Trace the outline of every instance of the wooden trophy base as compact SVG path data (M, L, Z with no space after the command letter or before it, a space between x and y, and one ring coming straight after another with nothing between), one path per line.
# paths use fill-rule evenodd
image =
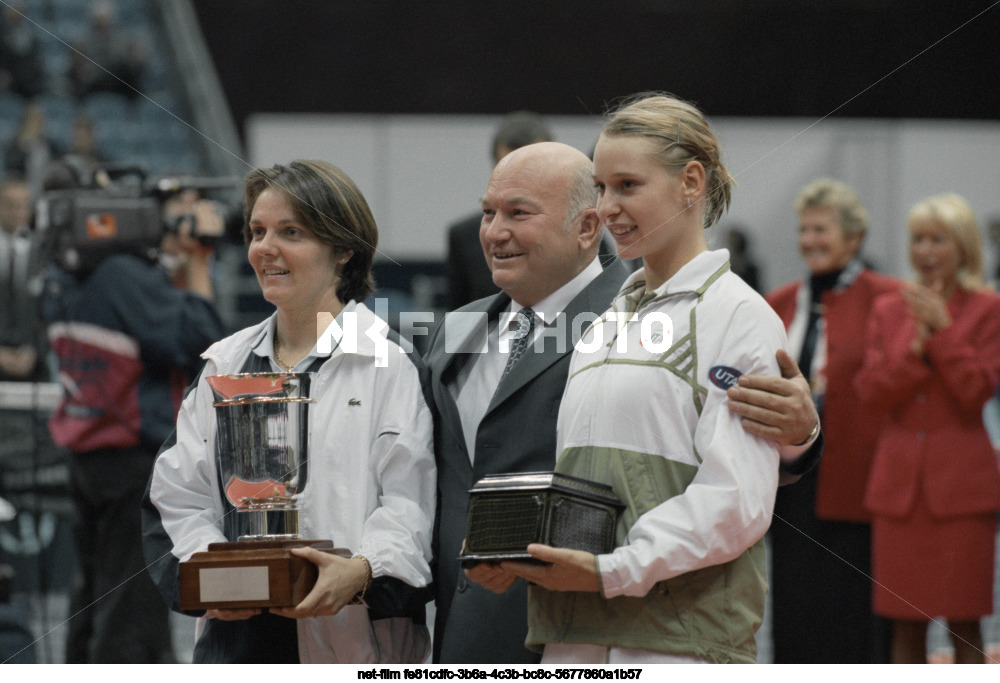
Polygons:
M191 558L179 565L180 593L179 597L180 609L186 611L191 610L290 607L297 605L311 591L317 580L318 569L313 563L290 552L293 548L310 547L348 558L351 554L343 549L335 549L331 540L260 540L214 543L210 544L207 551L193 554Z

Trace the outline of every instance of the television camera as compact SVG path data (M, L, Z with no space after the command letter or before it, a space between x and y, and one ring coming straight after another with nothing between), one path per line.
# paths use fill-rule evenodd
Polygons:
M185 176L148 179L144 169L137 167L105 167L70 183L49 185L36 205L35 226L44 234L50 258L69 271L89 272L106 256L123 253L153 258L165 234L178 232L185 223L189 226L189 234L205 244L213 244L224 236L224 231L199 225L193 213L166 217L164 207L166 202L188 190L203 193L226 190L231 195L233 189L242 185L243 178ZM224 227L239 216L239 211L222 202L214 202Z

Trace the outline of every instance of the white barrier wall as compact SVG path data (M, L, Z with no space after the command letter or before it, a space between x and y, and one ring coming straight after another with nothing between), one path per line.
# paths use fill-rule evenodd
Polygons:
M824 175L841 179L857 189L871 217L871 226L863 253L884 272L910 277L906 248L905 214L911 205L927 195L948 191L958 192L970 201L984 229L988 218L1000 216L1000 122L829 119L825 120L713 118L712 122L724 145L728 167L737 180L732 208L721 227L738 223L748 228L767 289L803 275L796 244L796 220L792 207L797 192L810 181ZM302 158L320 158L339 165L356 181L370 203L380 228L380 257L398 260L444 258L446 247L445 228L453 221L477 210L491 169L490 141L500 116L336 115L259 114L248 119L246 137L250 163L256 166ZM589 154L602 124L598 117L548 117L555 138ZM987 241L987 264L991 271L996 260ZM723 232L713 229L719 244Z

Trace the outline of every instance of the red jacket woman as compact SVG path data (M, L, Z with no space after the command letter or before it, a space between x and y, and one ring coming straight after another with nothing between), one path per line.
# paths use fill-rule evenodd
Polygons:
M888 411L889 418L879 442L865 498L865 506L876 515L900 517L910 514L918 502L939 518L1000 509L1000 472L997 460L982 423L981 410L1000 382L1000 296L988 291L967 292L959 289L948 299L946 308L952 323L927 338L924 357L915 355L909 346L918 328L902 294L887 295L877 300L868 337L867 362L856 383L860 398Z
M881 421L873 418L870 408L857 402L852 382L863 362L865 349L864 334L865 325L875 299L880 295L898 290L899 281L864 268L848 287L825 292L822 297L826 334L827 354L824 374L826 385L823 408L824 454L818 466L815 500L815 514L820 519L868 523L871 515L864 507L863 500L874 450L881 427ZM802 287L802 282L792 282L781 287L765 297L789 329L795 316Z
M997 511L1000 507L1000 471L981 418L982 408L1000 382L1000 296L982 288L982 263L979 230L969 205L958 195L938 195L916 205L909 214L910 258L919 282L877 300L869 326L865 362L854 383L862 400L874 409L888 412L875 457L864 503L873 514L873 544L874 612L894 619L893 662L926 662L925 642L927 622L934 616L948 617L958 662L983 662L979 618L992 612L993 562Z
M824 454L817 468L792 486L782 488L777 494L770 534L772 557L772 633L775 663L879 663L889 658L885 626L871 617L870 514L863 506L863 496L881 424L857 399L852 383L864 359L864 334L873 303L879 295L898 289L901 282L864 268L858 256L868 225L867 214L854 190L833 179L818 179L801 190L794 206L798 215L798 245L809 276L775 290L766 298L787 327L789 347L810 383L813 398L821 412L825 439ZM803 587L802 576L810 577L808 588Z

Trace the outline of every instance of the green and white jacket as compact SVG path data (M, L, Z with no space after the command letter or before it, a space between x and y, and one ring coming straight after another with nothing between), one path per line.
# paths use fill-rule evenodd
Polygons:
M720 662L754 662L754 633L762 621L766 583L763 537L770 523L778 478L777 444L747 434L726 405L726 390L740 374L780 374L774 354L786 345L784 326L765 301L729 269L727 250L701 253L658 289L646 294L642 269L627 279L609 311L589 329L576 346L558 419L556 471L610 484L627 507L618 525L615 551L597 558L603 594L556 592L530 587L528 646L538 649L550 642L582 643L647 650Z

